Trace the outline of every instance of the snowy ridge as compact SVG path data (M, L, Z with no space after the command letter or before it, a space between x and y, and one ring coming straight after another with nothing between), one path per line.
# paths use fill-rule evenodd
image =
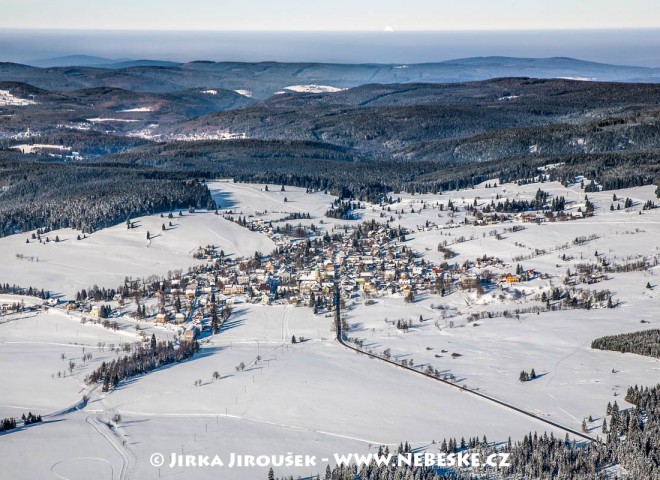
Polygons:
M309 85L295 85L284 87L284 90L286 90L298 93L332 93L342 91L346 89L331 86L323 85L317 85L311 84Z

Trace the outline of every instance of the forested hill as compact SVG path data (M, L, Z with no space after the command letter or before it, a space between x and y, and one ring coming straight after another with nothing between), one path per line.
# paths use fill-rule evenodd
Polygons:
M144 60L136 62L121 62L113 64L100 61L98 66L90 66L89 59L61 58L52 66L41 68L10 63L0 63L0 80L28 83L47 90L68 90L104 86L151 92L170 92L194 88L219 88L233 90L249 90L255 98L264 99L289 86L313 84L345 89L372 83L439 83L477 81L501 77L574 78L601 81L636 82L660 82L660 70L656 68L612 65L584 61L568 58L533 58L483 57L460 59L435 63L413 64L346 64L261 62L255 63L199 61L180 64Z
M505 78L485 81L447 84L371 84L337 92L315 93L289 92L258 101L231 90L213 89L186 90L169 93L138 92L116 87L99 87L70 91L44 90L27 84L0 81L0 92L7 92L0 110L0 147L33 143L62 145L89 157L123 152L152 141L203 140L237 138L264 140L313 142L340 149L353 158L398 162L421 161L456 163L480 162L514 157L531 158L552 155L656 150L659 144L660 84L603 83L556 79Z
M215 204L206 186L202 184L188 172L156 171L152 169L103 165L99 166L50 162L35 162L20 155L1 152L0 160L0 237L39 228L54 229L69 227L87 233L123 222L132 217L176 209L201 208L215 208Z
M354 155L375 160L398 161L437 161L457 163L524 157L620 151L654 151L660 144L660 85L580 82L581 81L508 78L474 83L444 84L368 85L340 92L321 94L283 94L245 108L215 113L159 128L153 132L168 137L184 138L222 131L263 140L293 140L323 142L351 149Z
M543 165L559 164L548 171L549 179L569 183L579 175L587 177L586 188L619 188L656 183L660 180L660 84L588 82L558 79L509 78L447 84L371 84L334 92L288 92L261 101L228 89L193 89L169 93L141 92L110 85L72 90L49 90L25 83L5 82L0 70L0 235L5 235L40 227L71 226L88 231L124 221L126 216L176 208L213 207L207 189L198 181L222 176L242 181L295 185L377 202L391 191L433 192L468 187L495 177L503 181L533 181Z
M495 178L504 182L517 181L533 181L538 176L540 167L550 164L555 166L546 172L548 179L568 183L580 175L597 182L605 189L613 189L652 184L660 179L660 165L658 152L625 152L587 153L501 159L460 164L435 161L404 162L396 161L367 161L346 149L330 148L324 144L300 141L246 140L195 142L179 142L146 146L127 153L96 159L97 162L167 169L183 169L208 178L220 177L249 182L292 185L330 191L334 194L346 197L350 196L377 202L390 191L400 191L425 193L464 188Z

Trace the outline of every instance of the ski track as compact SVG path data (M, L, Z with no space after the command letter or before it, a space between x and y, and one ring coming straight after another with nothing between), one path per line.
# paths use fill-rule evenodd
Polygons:
M123 414L150 417L181 418L189 418L193 417L202 418L213 418L220 417L235 420L245 421L253 423L269 425L286 429L306 432L347 439L369 444L380 445L398 445L398 444L360 438L305 427L252 418L243 416L221 413L214 414L210 413L160 413L136 411L122 410Z
M86 422L92 426L112 447L120 456L122 460L122 466L119 477L119 480L129 480L135 465L135 460L132 455L117 438L115 434L107 432L108 427L100 421L96 415L90 415L86 418Z
M114 468L111 462L103 458L97 457L76 457L74 458L66 459L57 462L51 466L51 473L57 477L63 480L73 480L66 477L55 472L55 467L64 463L77 460L94 460L98 461L103 462L109 465L111 469L111 479L114 480Z

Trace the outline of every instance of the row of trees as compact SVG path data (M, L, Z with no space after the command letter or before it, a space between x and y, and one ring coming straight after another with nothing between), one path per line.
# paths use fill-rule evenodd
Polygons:
M17 428L17 422L15 418L11 417L0 420L0 432L3 432ZM27 416L24 413L21 418L25 426L32 424L39 423L43 421L41 415L36 415L29 412Z
M11 285L8 283L0 284L0 294L7 294L24 295L37 297L43 299L41 300L46 300L50 298L50 292L43 289L32 287L21 287L17 285Z
M9 430L15 429L17 425L16 420L13 418L5 418L0 421L0 432L3 432Z
M529 373L525 370L521 371L519 378L520 383L521 382L525 382L533 380L537 378L537 375L533 367Z
M192 357L199 348L199 343L195 341L191 342L182 341L176 346L171 342L156 342L153 336L150 348L146 348L141 345L137 346L131 355L122 356L110 362L104 362L87 376L85 380L87 384L102 383L102 391L107 392L115 388L119 382L138 375L147 373L159 367L173 363L180 362Z

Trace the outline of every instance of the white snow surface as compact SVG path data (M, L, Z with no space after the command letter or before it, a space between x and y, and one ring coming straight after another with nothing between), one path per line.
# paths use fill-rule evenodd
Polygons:
M128 123L138 122L138 120L132 119L110 118L105 118L97 117L95 118L91 118L87 119L88 122L95 123L119 122L123 122Z
M594 77L582 77L568 76L566 77L559 77L559 78L568 80L583 81L594 81L598 80Z
M163 222L168 226L170 219L154 215L132 219L138 227L130 230L123 224L98 231L81 240L76 239L80 232L67 228L48 233L50 243L40 243L34 239L26 243L32 232L0 238L0 282L30 286L37 286L70 297L82 288L87 288L95 284L115 288L127 277L139 278L154 274L166 275L169 270L184 269L198 263L191 255L197 247L212 244L224 249L226 253L241 256L251 256L258 250L268 254L274 247L273 241L264 236L241 227L210 212L201 211L191 214L184 210L184 217L179 217L177 213L172 220L173 226L165 231L161 230ZM147 230L153 235L151 241L146 241ZM53 242L58 235L61 242Z
M157 469L148 464L152 453L253 454L311 454L320 457L340 453L376 451L378 445L404 442L434 451L433 439L486 435L492 441L520 440L527 431L563 433L537 421L442 384L346 350L333 339L331 319L306 307L250 305L238 302L228 323L218 335L202 340L202 351L191 360L125 382L108 395L93 391L81 381L91 369L117 355L99 344L138 342L134 322L119 316L120 331L114 332L55 310L0 316L0 363L12 366L0 370L0 416L17 416L29 410L44 415L45 423L3 437L0 460L22 463L14 478L87 478L127 471L126 478L153 479L170 475L194 479L266 478L267 469ZM552 182L520 186L498 185L436 195L391 194L402 201L391 205L391 223L415 230L405 244L433 263L443 262L436 246L445 239L457 254L450 262L460 264L489 254L500 258L505 265L494 272L514 271L517 262L550 276L482 293L459 292L446 297L428 294L407 305L400 296L383 296L367 307L363 295L350 300L344 314L351 332L377 353L389 348L396 359L413 359L417 368L433 367L454 375L459 383L578 430L583 419L593 415L592 434L597 435L608 400L628 408L623 398L629 385L653 385L660 369L658 359L589 349L593 338L656 327L659 295L645 284L657 285L660 266L641 272L619 273L586 288L609 289L621 305L613 309L574 310L482 319L468 324L467 317L473 312L512 310L540 304L533 297L561 283L567 268L574 269L576 263L593 261L596 251L614 261L659 256L660 209L641 211L645 200L656 200L653 186L587 194L597 213L588 219L543 224L461 225L464 214L437 210L433 205L451 200L458 207L504 198L532 199L538 188L568 200L567 213L584 207L584 193L578 184L568 187ZM198 246L214 243L233 255L272 251L273 243L264 236L238 226L208 211L173 218L176 228L161 233L159 215L138 218L138 228L128 232L124 225L108 228L77 242L71 229L47 234L52 239L59 234L61 243L25 242L28 232L0 239L0 281L49 288L67 294L94 284L114 288L127 276L145 276L195 264L190 252ZM359 222L328 219L323 214L335 197L291 187L255 185L218 181L209 185L222 210L272 221L294 212L309 212L312 219L299 221L328 230ZM276 475L307 476L325 471L325 465L311 470L276 468ZM58 416L48 415L76 404L85 392L92 398L81 411ZM359 219L383 221L381 206L366 204ZM168 340L172 331L141 321L144 331ZM388 322L413 319L413 328L403 334ZM540 378L520 384L518 374L533 367ZM113 432L101 423L116 413L123 418ZM609 210L628 196L635 204L632 209ZM57 379L57 371L68 371L69 359L77 363L71 375ZM584 245L571 244L576 236L598 236ZM82 348L94 355L92 361L82 362ZM524 225L523 231L503 232L514 225ZM291 345L292 334L308 341ZM21 299L3 294L0 303ZM146 231L159 234L148 245ZM242 361L248 366L240 373L234 368ZM442 228L422 228L428 220ZM568 248L550 251L568 242ZM211 380L215 370L222 379Z
M322 85L318 85L311 84L307 85L295 85L284 87L284 90L287 90L299 93L332 93L341 91L345 89L332 86Z
M24 153L29 154L34 153L41 150L49 150L70 151L72 147L66 147L61 145L41 144L21 144L10 147L13 149L19 150Z
M15 96L8 90L0 90L0 106L24 106L37 104L37 102L33 100L20 98Z
M142 112L150 112L154 111L154 107L146 106L142 106L144 107L138 107L120 110L119 112L121 113Z

